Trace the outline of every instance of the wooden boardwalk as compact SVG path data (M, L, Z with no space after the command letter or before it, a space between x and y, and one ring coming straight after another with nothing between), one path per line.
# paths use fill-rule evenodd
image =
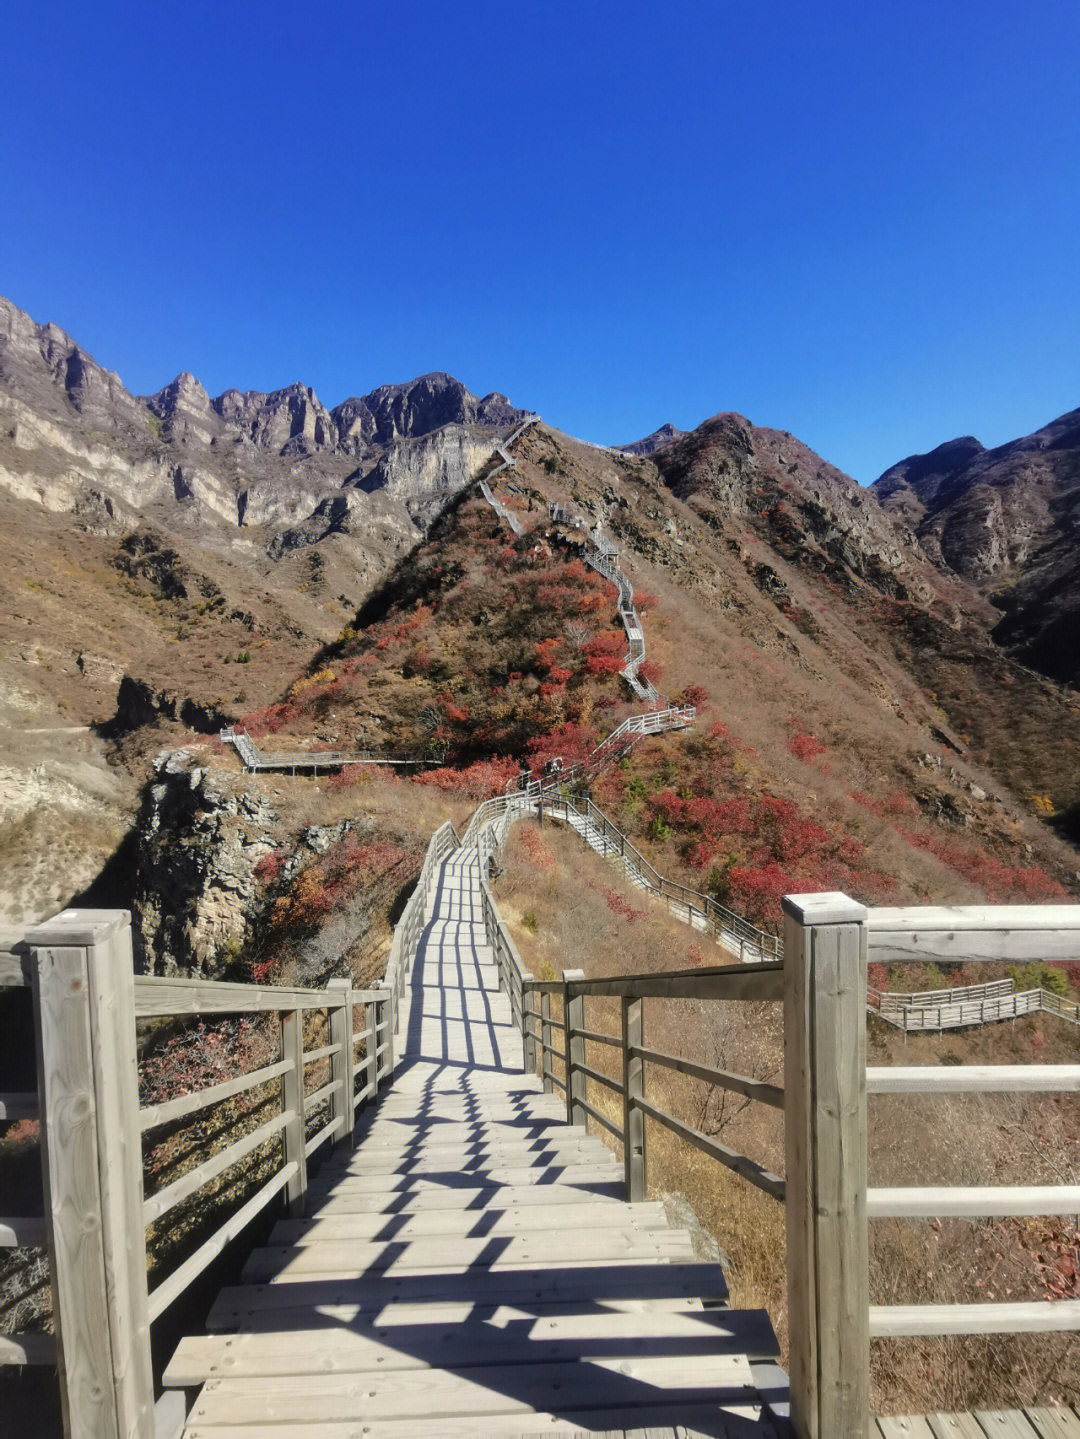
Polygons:
M277 1223L267 1246L251 1253L240 1285L221 1291L209 1318L210 1335L183 1339L166 1371L167 1384L200 1389L184 1429L187 1439L236 1439L264 1432L279 1439L387 1439L391 1436L634 1434L773 1437L783 1433L763 1408L754 1374L774 1376L775 1341L766 1316L723 1308L725 1285L718 1265L696 1259L689 1234L668 1228L662 1204L623 1202L623 1169L597 1139L566 1123L563 1105L523 1071L522 1044L484 936L476 847L468 845L445 861L436 881L431 914L410 976L399 1067L348 1155L330 1160L310 1186L306 1215Z

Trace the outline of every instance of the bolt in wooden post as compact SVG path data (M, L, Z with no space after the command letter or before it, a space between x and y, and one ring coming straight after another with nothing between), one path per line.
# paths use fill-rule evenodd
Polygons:
M867 1439L869 1421L869 1333L866 1100L866 909L840 893L784 897L786 1203L791 1412L798 1439Z
M536 994L528 987L533 981L533 974L525 970L522 974L522 1025L525 1073L536 1074L536 1044L534 1023L537 1017Z
M552 1064L552 1058L549 1047L551 1045L552 1027L550 1022L551 1002L550 993L545 991L541 996L541 1036L543 1043L541 1049L540 1065L543 1093L553 1093L554 1085L549 1075Z
M296 1163L297 1169L287 1182L286 1197L289 1214L294 1218L302 1213L307 1191L307 1171L305 1151L305 1127L304 1104L305 1091L303 1053L303 1010L284 1010L281 1015L281 1058L290 1063L290 1068L282 1075L282 1111L291 1116L284 1128L285 1163Z
M330 1030L331 1043L340 1047L331 1059L331 1079L340 1086L333 1098L335 1116L337 1123L335 1142L352 1144L355 1123L354 1080L354 1048L352 1036L353 1014L351 981L346 978L329 980L328 990L341 992L341 1002L331 1009Z
M644 1114L634 1101L644 1098L644 1062L631 1051L643 1045L643 1020L642 1001L624 996L621 1001L622 1015L622 1053L623 1135L626 1199L630 1202L642 1201L646 1196L646 1166Z
M47 1228L64 1428L70 1439L152 1439L154 1402L147 1301L146 1257L130 915L122 911L67 910L25 936L33 951L33 984Z
M585 978L583 970L564 970L563 974L566 1105L567 1123L586 1125L586 1113L580 1102L585 1096L585 1077L579 1070L585 1059L585 1044L579 1033L584 1029L584 994L571 995L570 984Z

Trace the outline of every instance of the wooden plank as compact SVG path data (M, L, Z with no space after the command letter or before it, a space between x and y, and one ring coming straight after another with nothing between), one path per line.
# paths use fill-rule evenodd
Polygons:
M1032 1065L944 1065L868 1067L866 1073L868 1094L939 1094L1017 1092L1048 1092L1059 1093L1080 1091L1080 1064Z
M238 1141L182 1175L171 1184L148 1196L143 1203L143 1224L149 1224L160 1218L174 1207L200 1190L212 1179L239 1162L290 1124L294 1116L286 1113L273 1117Z
M867 1213L869 1218L900 1217L915 1217L1075 1215L1080 1212L1080 1185L1006 1187L1002 1186L915 1188L871 1188L867 1196Z
M1074 1412L1064 1408L1038 1407L1029 1407L1024 1410L1025 1415L1040 1439L1080 1439L1080 1420Z
M936 1413L926 1416L935 1439L985 1439L985 1433L974 1416L968 1413L950 1414Z
M692 1260L693 1251L685 1231L629 1229L576 1232L534 1230L518 1234L470 1239L437 1236L405 1242L324 1241L306 1246L270 1247L252 1251L241 1273L245 1282L292 1282L319 1275L345 1280L387 1272L418 1270L427 1272L492 1270L516 1266L553 1267L626 1258L637 1263L672 1258Z
M144 1131L192 1114L279 1077L288 1067L288 1061L281 1061L228 1081L189 1093L172 1100L143 1107L139 1112L140 1128Z
M644 998L673 998L734 1000L780 1000L783 992L783 966L779 963L770 962L716 967L705 967L654 975L632 975L584 981L579 989L584 994Z
M391 1310L358 1328L326 1324L313 1329L184 1338L166 1367L163 1384L191 1388L217 1375L251 1378L259 1375L387 1372L451 1366L456 1369L671 1355L690 1365L702 1356L776 1352L776 1341L764 1311L675 1310L525 1315L505 1306L477 1318L448 1313L440 1322L429 1309Z
M562 1184L585 1187L609 1182L616 1166L613 1158L608 1154L604 1159L592 1159L586 1162L550 1163L540 1166L518 1166L504 1165L482 1170L435 1170L414 1174L356 1174L335 1181L332 1186L334 1194L351 1192L378 1194L388 1200L393 1195L434 1189L439 1191L456 1187L474 1187L479 1183L486 1187L534 1185L551 1186Z
M893 1417L889 1416L882 1416L877 1419L877 1424L880 1431L881 1439L936 1439L926 1418L914 1416Z
M698 1064L680 1057L645 1048L636 1048L634 1053L647 1063L652 1063L701 1080L719 1088L742 1094L749 1098L781 1110L784 1106L784 1091L780 1087L739 1075Z
M34 952L35 1025L42 1110L42 1155L49 1226L50 1269L59 1334L58 1355L65 1429L73 1435L150 1436L153 1430L153 1393L146 1295L141 1163L129 916L119 911L67 911L26 936Z
M285 1165L227 1220L160 1284L149 1294L149 1318L154 1320L191 1285L198 1276L286 1185L291 1175L292 1165Z
M584 978L584 970L563 970L564 1059L566 1114L567 1124L585 1125L585 1115L580 1102L585 1096L585 1078L578 1071L585 1058L584 1042L575 1031L585 1028L584 996L576 991L576 987Z
M643 1064L639 1053L644 1037L642 1000L625 997L621 1000L621 1018L620 1037L623 1110L623 1152L625 1193L627 1201L635 1206L644 1200L647 1192L647 1180L644 1117L639 1105L645 1093Z
M751 1404L754 1392L747 1360L733 1355L702 1356L690 1370L677 1358L603 1359L587 1364L539 1364L522 1369L476 1368L461 1372L431 1370L384 1374L376 1387L364 1374L324 1374L315 1386L307 1376L273 1375L245 1378L212 1379L203 1386L189 1420L189 1433L205 1423L250 1422L254 1413L264 1425L300 1422L316 1425L346 1420L411 1419L424 1415L425 1432L432 1433L444 1418L462 1416L482 1424L487 1416L555 1411L570 1419L618 1404L626 1408L664 1398L673 1404Z
M308 1182L304 1116L303 1012L299 1009L282 1010L280 1021L280 1057L288 1066L281 1077L281 1117L283 1124L283 1164L296 1165L286 1191L286 1201L290 1214L300 1214L307 1196Z
M137 1018L178 1016L186 1014L210 1014L276 1012L288 1010L326 1008L330 1002L326 991L308 989L148 976L137 976L135 982L135 1005ZM363 996L363 992L357 992L357 1003Z
M785 1194L785 1181L748 1157L727 1148L714 1139L671 1115L645 1099L638 1099L636 1108L659 1123L775 1199L782 1202Z
M1043 1301L1000 1303L870 1306L870 1335L875 1338L961 1334L1034 1333L1065 1332L1080 1329L1080 1300Z
M321 1215L337 1212L379 1214L390 1220L400 1216L420 1213L457 1212L469 1211L481 1216L491 1210L504 1211L521 1207L577 1205L586 1202L609 1205L624 1198L622 1179L617 1176L605 1181L579 1184L525 1185L516 1186L480 1185L474 1176L474 1183L458 1188L442 1187L397 1191L388 1197L385 1192L346 1190L337 1187L323 1195L317 1191L318 1180L310 1193L313 1203L317 1200L317 1212Z
M365 1420L361 1425L355 1420L321 1423L316 1432L304 1422L276 1424L270 1432L274 1439L369 1439L476 1439L480 1433L486 1439L586 1439L680 1439L745 1439L749 1432L756 1439L776 1439L777 1431L746 1417L742 1404L725 1424L725 1412L714 1405L690 1405L667 1403L600 1408L569 1419L543 1409L524 1417L519 1413L483 1415L482 1430L473 1416L450 1416L439 1418L437 1428L428 1426L419 1431L415 1419ZM254 1439L258 1429L245 1423L200 1423L185 1430L185 1439Z
M509 1303L529 1309L539 1304L585 1302L594 1307L614 1300L659 1301L690 1298L722 1302L728 1291L719 1265L704 1263L638 1263L620 1261L543 1271L485 1270L469 1277L469 1303L479 1306ZM284 1316L286 1310L345 1305L358 1310L380 1309L391 1302L435 1304L460 1300L462 1293L461 1273L436 1274L408 1273L350 1280L319 1279L283 1285L264 1284L222 1287L206 1324L209 1329L233 1328L249 1314L272 1313Z
M446 1236L463 1239L516 1234L532 1230L588 1230L616 1226L655 1229L667 1229L666 1211L659 1201L626 1206L621 1202L598 1201L559 1205L557 1214L550 1214L543 1204L501 1210L497 1205L481 1210L424 1210L411 1214L354 1213L335 1209L331 1203L320 1207L310 1218L278 1221L271 1234L270 1243L295 1245L334 1240L378 1240L404 1242L423 1237Z
M802 1439L864 1439L868 1429L869 1339L866 1324L868 1281L868 1242L866 1218L865 986L866 982L865 909L840 894L785 897L785 978L786 1214L792 1420Z
M975 1416L983 1428L988 1439L1038 1439L1037 1432L1020 1411L1010 1411L975 1409Z

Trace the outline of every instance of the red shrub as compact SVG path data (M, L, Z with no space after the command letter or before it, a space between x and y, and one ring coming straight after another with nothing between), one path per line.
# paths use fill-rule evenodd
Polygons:
M256 879L261 885L269 885L276 880L286 859L285 851L278 850L264 855L256 864L253 872Z

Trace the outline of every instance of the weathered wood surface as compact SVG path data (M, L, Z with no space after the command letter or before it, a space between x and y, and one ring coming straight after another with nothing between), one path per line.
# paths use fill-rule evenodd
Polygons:
M1080 1412L1071 1408L1053 1408L1038 1406L1021 1410L1007 1411L983 1410L952 1415L939 1413L926 1416L884 1417L877 1420L872 1432L872 1439L1080 1439Z
M517 996L504 964L503 990L485 927L477 848L471 845L452 854L433 878L428 918L401 996L401 1048L394 1082L360 1118L352 1153L344 1148L311 1180L303 1213L279 1222L247 1261L240 1284L221 1290L207 1321L212 1334L183 1341L166 1371L168 1384L201 1388L186 1428L187 1439L219 1439L225 1434L420 1436L463 1434L687 1434L775 1435L756 1388L749 1358L775 1359L776 1345L766 1317L718 1308L726 1292L718 1265L696 1260L689 1235L669 1228L658 1203L625 1204L624 1168L583 1124L566 1125L564 1105L524 1069ZM571 1035L581 1064L584 1044Z
M843 895L785 898L785 984L786 1209L792 1417L805 1439L866 1439L868 1418L869 1336L867 1328L868 1252L866 1217L865 987L866 981L864 909Z

